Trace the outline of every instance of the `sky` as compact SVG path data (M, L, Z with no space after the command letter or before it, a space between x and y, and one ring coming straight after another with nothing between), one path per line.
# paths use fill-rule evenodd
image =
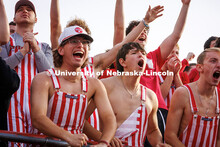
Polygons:
M114 12L116 0L60 0L60 12L62 28L64 28L69 20L73 19L76 17L84 19L90 27L94 41L91 45L90 57L100 53L105 52L106 49L111 49L113 45L114 21ZM220 0L191 0L190 6L186 23L181 39L179 40L180 52L180 58L181 60L185 58L189 52L193 52L196 56L190 63L196 62L197 57L203 50L204 42L211 36L220 36L220 20L219 16L220 12ZM142 20L150 4L152 8L153 6L160 5L164 6L163 16L150 23L150 31L148 37L148 42L146 48L145 48L147 52L157 49L164 39L172 33L174 26L179 14L182 4L181 0L124 0L125 25L127 26L131 20ZM38 41L50 44L50 6L51 0L30 0L34 3L37 15L38 21L35 25L34 32L40 33L35 37ZM14 15L14 7L17 1L18 0L3 0L8 18L9 23L13 19Z

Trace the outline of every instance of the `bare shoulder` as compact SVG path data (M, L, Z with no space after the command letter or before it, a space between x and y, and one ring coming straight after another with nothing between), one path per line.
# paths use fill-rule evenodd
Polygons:
M116 76L111 76L113 77L110 77L102 79L101 80L105 86L106 84L107 86L107 83L111 82L111 83L115 81L117 78Z
M189 98L189 94L187 89L185 88L187 87L182 86L180 87L178 87L175 91L172 97L171 104L172 106L172 103L176 105L175 106L179 107L179 106L183 107L187 106L185 105L188 104Z
M150 89L146 87L146 95L148 99L148 101L149 99L152 104L157 106L158 104L157 96L156 96L155 92ZM146 100L146 102L147 102L147 101Z
M150 114L154 114L151 112L156 112L156 111L158 107L158 102L157 97L155 93L155 92L148 88L146 88L146 98L145 105L147 109L147 112Z
M100 84L102 82L98 79L93 77L87 77L89 83L93 84ZM94 86L95 86L96 85L94 85Z
M146 88L146 93L150 100L154 101L157 100L157 96L156 96L155 92L148 88Z
M102 84L101 80L98 79L93 77L88 77L87 80L88 78L88 82L90 89L95 90L99 89L104 87L103 82Z
M33 78L32 85L37 85L41 86L39 85L43 86L41 85L47 86L45 85L49 86L47 85L52 84L52 83L51 79L50 74L46 71L39 73Z
M107 90L111 90L114 86L115 88L115 84L118 79L116 76L111 77L107 78L101 80L104 85L105 86Z
M182 86L180 87L179 87L175 90L174 94L181 97L181 99L186 99L184 98L189 96L188 91L186 88L187 87Z

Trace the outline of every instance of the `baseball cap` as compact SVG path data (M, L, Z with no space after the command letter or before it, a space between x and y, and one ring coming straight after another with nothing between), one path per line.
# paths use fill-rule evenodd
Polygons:
M16 13L20 6L29 6L34 12L36 16L35 7L31 1L27 0L20 0L16 3L15 8L15 13Z
M93 38L89 35L87 33L84 29L79 26L72 26L65 28L63 32L61 34L58 40L59 45L61 45L62 42L72 37L77 36L81 36L90 41L93 42Z

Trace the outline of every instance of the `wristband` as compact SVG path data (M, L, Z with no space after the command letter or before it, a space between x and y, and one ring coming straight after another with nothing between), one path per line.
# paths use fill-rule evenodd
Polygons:
M100 140L99 143L103 143L107 145L108 146L110 146L108 142L104 140Z
M149 25L145 23L145 22L144 18L142 21L146 28L149 28Z

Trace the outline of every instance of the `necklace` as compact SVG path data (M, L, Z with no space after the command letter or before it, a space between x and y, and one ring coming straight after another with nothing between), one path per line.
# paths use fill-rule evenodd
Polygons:
M131 98L132 100L134 96L135 97L137 93L137 92L139 89L139 85L136 86L133 93L132 93L128 90L124 84L123 79L122 81L122 77L121 80L124 88L129 94L130 96L131 94Z
M215 94L213 95L212 96L209 100L208 104L208 108L206 108L206 111L205 116L207 117L209 110L210 110L211 102L212 101ZM198 94L199 99L202 105L204 106L204 104L202 102L200 95L198 91L198 86L196 81L196 90Z

